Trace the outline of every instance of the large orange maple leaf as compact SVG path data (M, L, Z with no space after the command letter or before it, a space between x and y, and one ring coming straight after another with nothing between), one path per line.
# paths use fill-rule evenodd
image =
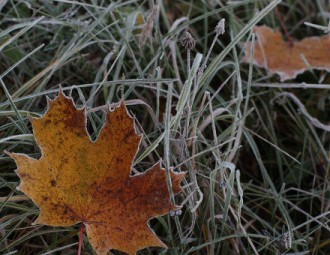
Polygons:
M150 246L167 247L155 235L147 223L149 219L179 208L170 202L169 192L166 180L166 172L158 163L144 173L130 176L132 162L136 154L141 138L135 131L133 119L129 116L124 104L114 110L107 113L106 121L96 141L92 142L87 132L85 109L77 109L72 100L61 92L55 100L48 100L48 110L42 118L38 119L31 118L34 135L41 151L41 159L35 159L19 153L8 153L17 163L17 173L22 181L18 188L32 199L40 209L40 214L35 223L56 226L70 226L82 221L85 225L90 242L97 254L106 254L111 248L135 255L137 250ZM175 173L170 171L173 194L177 194L181 190L180 183L184 177L184 173Z

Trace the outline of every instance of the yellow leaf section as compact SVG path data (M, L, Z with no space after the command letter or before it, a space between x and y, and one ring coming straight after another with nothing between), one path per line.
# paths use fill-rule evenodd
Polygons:
M330 64L329 60L330 56L330 36L308 37L300 41L293 42L292 45L284 41L280 32L274 31L270 28L266 26L256 26L254 29L258 39L255 44L255 50L253 58L253 63L258 66L268 69L271 73L275 73L279 74L282 81L295 78L299 74L305 71L309 68L324 70L330 71ZM246 51L242 62L249 63L252 56L250 51L251 47L251 42L246 43Z
M130 176L132 162L136 154L141 138L135 131L133 119L129 116L124 104L107 113L106 121L100 132L98 139L94 142L91 141L86 129L86 116L85 109L76 109L72 99L68 98L61 92L55 100L48 100L48 110L41 119L31 119L34 134L41 151L41 159L34 159L22 154L14 153L7 153L15 160L18 167L17 172L21 180L19 189L31 198L40 209L40 214L35 223L57 226L70 226L82 221L86 226L89 239L97 254L106 254L109 249L115 249L123 251L129 254L135 254L137 250L150 246L157 246L166 247L154 234L147 223L150 218L165 214L171 210L178 209L170 201L165 170L158 164L141 175ZM170 171L173 192L177 193L181 190L180 183L184 177L184 173L174 173Z

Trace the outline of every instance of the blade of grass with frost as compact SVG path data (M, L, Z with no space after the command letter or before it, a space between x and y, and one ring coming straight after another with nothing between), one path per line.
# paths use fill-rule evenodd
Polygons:
M14 226L10 230L5 232L5 235L2 236L2 240L6 240L21 224L26 218L29 214L27 212L24 216L26 217L20 217L20 215L15 217L15 222L16 222L15 226L13 221L13 224ZM10 247L15 245L15 244L17 241L17 239L7 245L3 247L5 248L1 249L2 248L0 245L0 252L3 252L5 249L6 251L10 250ZM11 203L5 203L3 204L7 206L5 207L9 207ZM22 238L25 236L23 235L20 237ZM13 203L13 206L17 205Z
M39 50L45 45L43 44L42 44L32 51L26 55L21 59L13 65L10 67L1 75L0 80L2 86L5 93L7 97L9 102L14 110L20 121L23 125L23 129L25 133L28 133L29 131L24 121L23 120L19 110L17 108L13 101L13 100L2 79L5 76L16 67L21 63L32 55ZM41 18L37 20L37 21L41 20ZM31 25L36 24L34 23L30 25L33 26Z
M165 114L164 127L164 155L166 170L166 179L171 203L175 204L174 194L173 193L171 181L170 172L171 168L170 167L171 163L170 156L170 128L171 116L172 94L172 84L168 86L168 90L166 106ZM168 214L168 222L170 239L172 243L172 245L175 245L175 239L172 232L172 229L170 217ZM178 226L177 221L176 222L176 226L181 240L182 236L183 236L180 223ZM175 254L178 255L176 248L175 250Z
M135 160L134 159L134 164L136 164L140 162L142 160L158 147L160 143L163 139L164 137L164 133L162 133L156 140L145 149L144 150L142 154Z
M21 116L26 116L24 117L31 116L36 117L38 118L42 116L42 115L23 110L18 110L18 112L19 112ZM7 110L9 111L0 111L0 116L11 116L15 114L16 112L12 110Z
M49 255L56 254L56 252L58 252L62 250L65 250L62 252L66 253L68 248L75 246L79 243L77 242L74 243L60 247L53 249L45 253L42 254L45 255Z
M322 145L321 137L320 136L316 131L314 128L312 128L311 124L308 125L310 125L309 129L311 130L311 134L313 134L313 138L312 138L315 143L319 149L319 150L323 155L325 159L326 159L328 164L330 163L329 155L329 151L323 146ZM327 172L327 176L329 177L329 172Z
M226 181L226 187L225 185L226 191L226 198L223 211L223 222L226 222L227 220L229 208L230 206L233 193L233 189L235 177L235 170L236 166L233 164L229 162L224 162L223 166L224 168L228 168L230 170L230 174L229 175L228 180L223 180ZM222 224L220 236L223 236L223 234L225 230L225 225L227 224Z
M85 47L80 47L79 50L72 50L74 49L75 43L68 45L68 50L59 58L52 62L46 67L32 78L25 83L18 89L13 94L13 98L17 98L21 97L24 93L28 93L33 87L38 85L38 87L45 85L46 82L50 79L50 75L51 75L62 66L62 64L67 62L69 58L79 51L80 50L89 46L97 42L91 42L93 43L88 43L83 46ZM43 81L38 84L37 82L44 77L45 76L46 76ZM40 90L40 88L38 92L42 91Z
M141 66L136 58L135 53L130 44L128 39L123 32L123 29L120 27L119 26L118 22L116 22L115 25L116 28L121 37L121 38L124 42L126 46L132 57L139 74L140 78L144 78L144 77ZM116 20L116 18L113 12L114 11L110 11L110 14L113 20Z
M196 157L198 157L208 152L212 152L214 150L218 148L220 148L228 143L235 138L231 138L224 142L215 146L213 146L202 151L197 153L194 155L177 164L174 168L173 166L173 170L178 169L183 165L188 162L192 159Z
M191 89L193 84L194 78L195 78L202 59L203 55L199 53L198 52L195 58L191 69L187 79L180 94L180 96L177 104L176 109L177 112L175 116L171 121L170 126L174 128L176 130L182 117L183 111L187 103L191 93L192 89Z
M106 102L114 102L113 98L115 97L115 86L111 87L109 91L105 86L106 81L109 79L108 77L112 71L112 69L115 69L115 73L111 79L119 79L120 75L120 70L122 70L123 65L124 57L126 53L127 46L123 44L118 43L116 39L114 38L113 31L108 29L111 28L107 25L104 25L102 21L106 18L110 11L112 17L112 10L115 10L116 3L111 3L112 7L109 6L107 10L104 13L102 17L98 18L100 25L105 26L104 29L111 38L111 40L115 42L116 46L111 49L111 54L116 57L114 61L113 60L111 66L107 71L105 66L104 73L106 70L106 74L103 77L102 81L98 87L92 89L90 93L89 99L86 101L90 104L94 96L100 89L102 87L105 94ZM126 27L127 31L125 35L130 36L129 32L131 31L135 23L136 17L138 15L138 11L136 13L127 17L126 23ZM114 19L113 24L117 29L119 20L119 19ZM124 32L120 35L124 36ZM119 48L121 48L120 50L119 52ZM121 45L121 47L118 46Z
M32 28L41 21L41 20L45 18L43 16L39 18L32 22L27 23L27 26L25 27L20 31L9 39L5 41L1 46L0 44L0 52L8 45L10 44L22 35L23 35L29 30Z
M28 228L24 235L20 235L19 238L18 238L14 240L7 246L2 249L0 247L0 252L2 252L5 250L9 250L16 246L24 245L29 238L34 238L39 237L40 239L40 236L49 234L49 235L53 236L53 235L58 233L59 231L55 228L47 230L41 230L37 227L35 228L30 230L30 232L26 232L28 231ZM17 227L25 220L29 214L27 212L26 215L12 230L13 231ZM33 211L32 210L33 214L37 215L38 213L38 211ZM71 231L69 230L62 230L60 231L66 232ZM45 254L43 253L37 253L40 254ZM8 233L11 234L11 231Z
M83 3L82 1L58 0L52 0L55 2L72 4L73 5L81 6L85 8L87 11L87 7L91 7L92 9L96 9L97 11L101 10L103 11L107 11L108 9L108 7L104 7L96 4L95 3L93 4ZM117 8L124 7L137 2L137 0L130 0L132 1L127 1L116 3L112 3L113 7L113 8Z
M156 85L157 83L156 89L157 87L156 94L156 119L159 120L160 114L160 93L161 83L157 82ZM157 78L161 78L161 70L159 66L155 68L157 69L156 70Z
M241 223L241 213L244 202L243 199L243 190L241 184L240 178L241 174L240 175L240 170L236 170L236 182L239 198L238 215L238 225L242 224Z
M309 89L330 89L330 85L328 84L308 84L304 82L300 83L257 83L259 82L251 84L254 87L259 87L278 88L286 88L290 89L292 88Z
M25 83L13 94L13 98L19 97L30 90L37 86L37 91L41 91L54 73L56 71L61 67L66 64L71 60L70 58L79 52L91 45L99 43L97 40L93 41L90 39L95 37L91 31L94 31L97 25L99 25L98 19L83 30L85 33L81 35L82 31L80 31L73 37L61 51L61 55L48 64L48 66L46 67L36 75ZM103 17L107 15L107 11L102 13ZM110 10L113 5L111 5L106 9ZM37 83L42 77L43 79L41 82ZM111 23L109 26L115 25L115 23Z
M79 88L77 88L76 91L78 92L79 98L82 102L82 103L86 108L87 112L87 120L90 124L92 128L93 132L91 132L91 137L92 139L96 139L95 132L97 132L98 128L96 126L95 122L95 118L91 117L91 113L92 114L94 113L92 112L87 111L89 110L87 105L86 107L86 103L85 97L81 89ZM99 126L101 123L101 126L103 121L104 123L104 120L98 122ZM95 115L94 117L96 117Z
M46 45L44 44L42 44L40 45L32 51L27 54L22 58L14 64L8 68L5 72L2 73L0 77L2 78L4 77L15 68L18 67L18 66L32 55L41 49Z
M156 90L155 86L147 86L144 84L153 84L158 82L167 84L170 83L177 81L176 79L168 79L165 78L161 79L133 79L119 80L107 81L103 84L109 87L115 87L112 85L116 85L120 84L128 86L137 85L135 86L140 86L143 88L147 88ZM15 103L27 100L33 99L34 97L38 97L51 94L58 93L60 89L48 89L48 90L37 92L24 96L13 99L14 104ZM89 88L95 86L99 86L101 82L97 82L95 83L91 83L75 85L71 85L77 88ZM0 103L0 108L3 107L10 105L10 102L2 102L4 103ZM62 90L65 91L73 89L70 87L63 87ZM162 93L166 93L168 91L163 89L159 89Z
M255 46L255 35L253 32L251 40L251 48L250 50L251 54L251 58L249 63L248 76L247 90L246 91L245 101L243 113L243 116L246 116L246 114L248 111L248 105L250 97L250 93L252 81L253 71L253 62Z
M36 255L43 255L64 254L68 254L68 253L69 251L70 250L66 247L74 246L77 246L74 248L74 252L70 253L69 254L75 254L78 244L78 242L74 242L76 241L75 237L77 236L77 232L73 229L68 230L70 231L69 233L65 233L65 236L64 236L58 233L60 232L54 232L54 234L52 236L54 235L59 237L58 238L54 238L54 240L49 246L43 247L45 248ZM62 249L66 248L66 250L60 253L58 252L51 252L51 250L54 251L64 250ZM73 239L74 239L73 243L69 245L66 244L73 241L71 240Z
M299 110L299 113L303 115L309 120L312 125L318 128L324 130L322 131L330 132L330 125L324 124L314 117L311 116L304 105L293 93L287 92L280 92L282 93L278 93L274 98L273 100L274 102L276 98L277 99L281 97L287 97L293 100L293 101L297 106Z
M13 251L8 253L2 254L5 255L12 255L17 253L19 251L15 250Z
M248 33L253 27L255 25L271 11L283 0L275 0L271 2L271 3L258 13L258 15L249 21L247 25L245 25L237 35L233 39L223 51L215 58L213 60L208 67L204 72L201 78L199 85L205 89L209 84L211 80L218 71L219 69L220 64L223 60L226 55L230 52L232 48L236 46L241 39L242 39L244 35Z
M220 166L212 171L211 172L209 176L210 180L209 191L209 200L210 214L211 230L211 232L215 238L215 232L217 228L216 229L216 224L215 219L216 221L215 212L215 203L214 198L216 197L215 186L216 182L219 186L219 184L215 179L217 172L222 171L223 169L223 165L220 165Z
M247 0L243 1L240 1L235 3L229 4L226 6L210 11L204 14L187 21L181 25L176 27L176 29L170 29L168 33L165 36L165 38L170 37L176 34L177 34L178 31L181 31L192 25L197 22L210 17L215 16L215 15L223 12L224 13L229 11L233 11L233 9L247 5L249 3L253 3L257 0Z
M33 134L19 134L21 135L16 135L10 136L0 139L0 144L5 142L13 140L20 141L34 141L34 137Z
M11 106L15 112L16 115L21 125L20 127L17 123L17 126L20 130L20 132L25 133L29 133L29 129L27 128L26 124L23 119L20 113L12 99L12 97L7 89L7 88L1 77L0 79L0 83L5 94Z
M145 106L147 110L155 125L159 128L158 118L157 117L152 108L149 104L142 100L138 99L133 99L131 100L125 100L125 104L126 106L139 105Z
M223 237L218 238L208 242L204 242L200 245L194 246L188 250L188 251L184 253L184 255L199 254L201 253L193 253L195 252L202 249L207 247L213 244L217 243L230 239L243 237L244 239L245 235L241 234L233 234L231 235L227 235ZM248 235L252 237L262 238L265 236L253 234Z
M236 87L235 98L236 102L235 103L233 112L234 112L233 128L232 128L230 137L235 137L235 139L230 145L229 143L228 150L227 148L229 154L227 158L228 161L233 161L239 147L244 126L245 122L245 118L242 118L241 105L243 101L242 83L240 66L239 63L236 47L233 47L232 52L233 50L234 62L234 66L236 73L236 84L235 89ZM232 32L230 30L231 38L233 37Z
M250 134L244 130L243 132L254 154L260 168L263 178L266 183L267 186L268 184L272 192L272 195L276 197L276 198L280 196L276 189L276 188L267 171L262 161L260 153L258 148L254 140ZM284 205L282 200L278 198L278 204L279 210L285 219L286 223L286 225L290 227L290 229L292 229L294 225Z

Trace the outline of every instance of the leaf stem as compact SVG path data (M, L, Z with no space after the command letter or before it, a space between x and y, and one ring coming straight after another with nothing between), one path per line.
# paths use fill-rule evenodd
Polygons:
M85 227L84 223L82 223L79 231L79 240L78 247L78 251L77 255L81 255L81 251L83 239L83 235L84 233Z

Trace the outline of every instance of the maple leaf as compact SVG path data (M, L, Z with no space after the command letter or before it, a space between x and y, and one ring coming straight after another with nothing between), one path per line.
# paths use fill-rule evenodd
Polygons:
M148 225L148 220L152 218L180 208L171 203L166 178L166 172L158 163L144 173L130 176L132 162L136 154L141 138L134 130L134 121L128 114L124 104L107 113L106 121L96 141L91 141L86 128L86 114L85 109L77 109L72 100L64 95L62 91L55 100L48 100L48 109L43 117L39 119L31 118L34 135L42 153L40 159L35 159L23 154L6 152L15 160L17 167L17 173L21 180L18 189L28 195L40 209L40 214L35 223L53 226L70 226L80 222L84 223L91 244L97 254L106 254L111 248L135 255L137 250L150 246L167 247L155 235ZM184 173L176 173L169 171L173 193L177 193L181 190L180 183L184 177Z
M258 66L267 69L272 74L277 73L282 81L295 78L299 74L310 68L315 69L330 71L329 53L330 47L330 37L326 35L318 37L308 37L300 41L293 42L291 45L283 40L281 33L277 31L275 32L270 28L266 26L257 26L253 28L257 36L257 40L255 44L255 49L253 59L253 63ZM246 44L245 56L242 61L245 63L249 63L251 58L251 41Z

